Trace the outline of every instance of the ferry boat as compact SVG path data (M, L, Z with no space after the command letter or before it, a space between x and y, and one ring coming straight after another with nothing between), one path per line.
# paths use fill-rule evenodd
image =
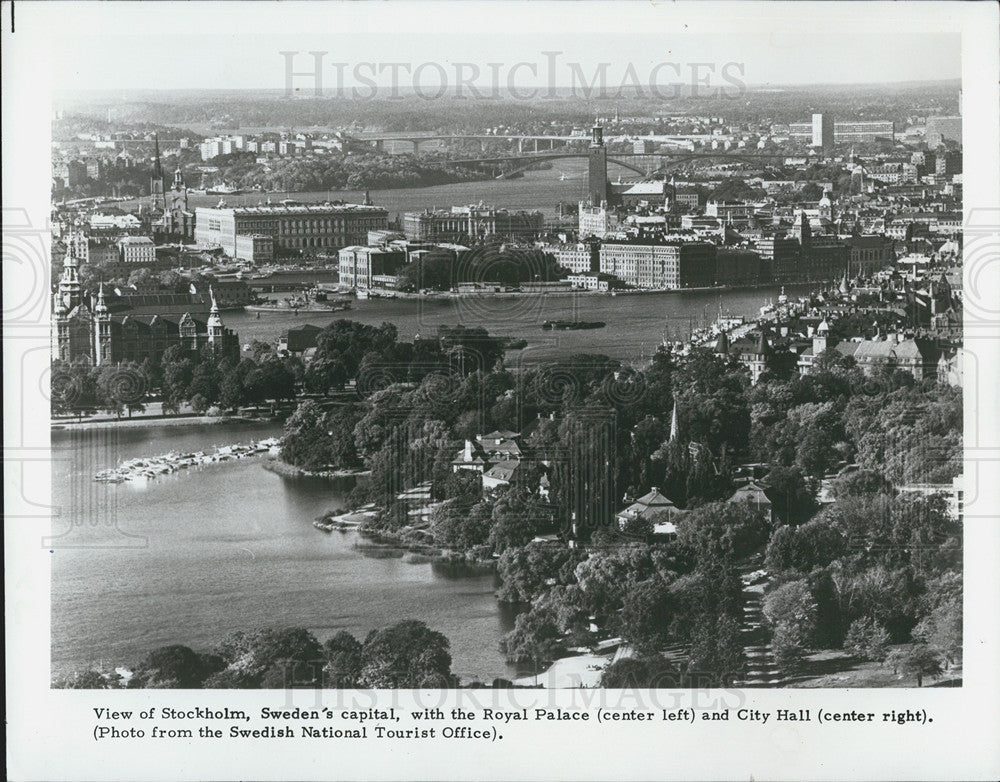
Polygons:
M606 327L606 323L602 321L549 321L547 320L542 323L542 329L549 330L570 330L593 329Z

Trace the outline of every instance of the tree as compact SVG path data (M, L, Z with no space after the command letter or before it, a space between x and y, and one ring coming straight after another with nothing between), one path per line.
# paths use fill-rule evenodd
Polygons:
M813 494L799 470L778 465L773 465L764 481L766 495L771 502L775 515L787 524L798 524L803 522L815 512L816 506Z
M912 634L914 639L921 641L942 657L946 664L950 666L960 661L962 657L963 631L963 613L961 596L956 599L950 599L938 605L916 625Z
M917 686L922 687L924 677L928 676L933 677L940 675L942 668L939 656L930 648L923 644L916 644L907 648L894 650L887 658L886 662L893 670L906 676L916 676Z
M711 686L726 686L731 684L744 667L744 656L739 623L734 617L726 615L718 616L704 615L697 624L692 637L688 673L699 684Z
M850 626L844 641L844 648L860 659L880 662L886 659L889 649L890 637L888 631L875 619L870 617L856 619Z
M423 622L408 620L380 630L373 630L367 637L363 646L363 664L359 681L363 687L397 689L454 686L455 680L451 672L451 659L448 640L440 633L429 629Z
M722 557L741 559L761 549L766 543L770 535L771 527L765 515L746 503L717 502L699 507L680 516L677 522L677 539L679 543L691 548L699 558Z
M277 688L315 685L319 678L324 658L323 651L315 637L305 629L296 628L280 629L264 628L248 632L238 631L227 636L217 647L216 652L228 666L207 679L205 687L242 687L249 688L266 687Z
M322 647L326 658L326 665L324 669L327 685L339 688L352 688L357 686L360 679L363 662L363 646L353 635L346 631L340 631L326 641Z
M489 538L492 507L489 502L483 501L473 503L466 498L453 498L440 503L431 513L431 529L436 542L444 546L462 551L466 551L485 544ZM479 474L472 473L477 479Z
M497 570L501 584L497 594L498 599L505 602L529 602L538 597L551 586L575 583L574 569L584 556L579 550L545 543L530 543L524 546L507 548L497 561Z
M332 391L339 391L343 389L349 378L347 368L344 362L338 358L323 358L311 362L305 372L304 382L307 389L316 393L328 394Z
M673 609L669 584L659 576L654 577L631 585L626 592L620 617L620 633L622 638L640 650L655 650L667 641L673 618Z
M750 426L750 417L745 390L748 382L741 364L724 361L715 355L704 351L694 351L672 375L673 394L678 410L679 428L685 440L704 444L714 453L719 453L723 444L738 453L747 448Z
M219 402L222 375L218 367L211 362L203 361L194 368L190 385L187 390L186 395L194 407L193 398L200 395L204 401L203 410Z
M782 584L766 595L763 604L763 613L772 630L772 648L776 661L780 667L787 671L792 670L801 659L806 649L811 646L816 629L817 613L817 604L806 579Z
M73 672L53 679L52 689L112 689L116 685L96 670L83 670Z
M857 470L841 476L832 482L831 490L837 499L849 496L865 495L891 492L892 487L882 474L871 470Z
M515 628L501 639L500 649L508 661L515 662L531 661L534 665L536 684L540 665L555 658L561 647L562 636L554 613L546 607L533 606L528 612L519 615L515 621Z
M183 645L172 645L159 648L150 652L135 668L132 677L128 683L128 688L165 688L188 689L201 687L204 680L210 675L224 668L226 664L221 658L215 655L202 655Z
M501 554L509 548L523 546L529 542L544 529L551 524L551 513L544 508L532 494L512 486L496 500L492 512L492 526L490 532L489 541L495 553Z
M766 568L772 572L795 570L807 573L818 567L824 567L847 552L848 542L842 533L827 519L817 518L799 527L785 525L774 531L768 544L766 555Z
M106 410L120 416L123 409L127 409L130 417L133 411L141 411L144 407L143 401L148 390L148 381L138 364L132 363L115 366L110 364L102 366L97 370L96 393L99 404Z

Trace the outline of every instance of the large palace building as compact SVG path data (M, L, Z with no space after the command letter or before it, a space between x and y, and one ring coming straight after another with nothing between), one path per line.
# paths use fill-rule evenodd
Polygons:
M234 258L239 257L238 237L255 236L271 236L275 251L336 251L347 246L365 244L369 231L387 229L389 216L384 208L367 204L301 204L286 203L279 205L196 208L195 243L202 247L221 247L226 254Z
M96 297L85 295L81 289L76 259L70 251L65 260L63 274L53 301L53 357L66 362L83 361L95 365L141 362L148 358L157 363L167 348L178 344L192 352L210 351L219 358L227 357L239 359L239 335L224 326L213 292L209 315L205 320L186 312L176 318L157 315L112 314L106 304L102 285Z

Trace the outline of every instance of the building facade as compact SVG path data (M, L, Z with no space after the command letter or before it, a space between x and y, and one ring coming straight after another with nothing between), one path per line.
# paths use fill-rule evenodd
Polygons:
M167 348L178 344L190 352L200 353L209 350L217 357L237 359L239 354L239 339L237 334L224 326L214 295L210 289L211 307L207 320L184 313L178 318L157 315L113 314L107 305L102 285L96 297L84 296L79 283L77 261L70 253L65 260L63 275L53 299L53 357L68 363L80 361L97 366L127 362L159 361Z
M631 286L654 289L671 289L708 287L714 285L716 269L716 246L706 242L667 243L637 242L608 242L600 246L600 272L616 277Z
M372 288L393 287L396 274L407 262L405 251L378 247L352 246L339 250L339 284L348 288L364 290Z
M271 237L275 251L334 251L346 246L363 244L369 231L386 229L388 222L387 211L381 207L357 204L299 204L287 203L276 206L196 208L195 243L202 247L220 247L231 257L236 257L238 235L266 235Z
M534 238L543 230L544 218L541 212L511 212L507 210L482 205L453 207L449 210L426 210L422 212L408 212L403 215L403 231L406 238L412 241L463 240L480 240L490 236L525 239Z

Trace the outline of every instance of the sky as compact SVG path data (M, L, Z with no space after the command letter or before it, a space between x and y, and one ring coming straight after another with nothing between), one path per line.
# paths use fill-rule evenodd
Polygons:
M961 78L960 39L937 4L861 4L818 3L730 4L549 2L501 6L491 2L391 3L183 3L175 2L54 4L18 5L18 32L43 37L51 48L52 88L59 90L178 89L284 89L288 59L280 52L299 52L292 61L295 71L312 71L315 61L308 52L323 52L324 89L363 85L369 77L382 87L391 84L432 86L457 82L456 62L470 82L568 87L574 79L590 81L604 62L608 84L688 81L706 77L713 86L726 84L723 72L752 86L807 84L885 83ZM309 88L315 83L310 76L296 79Z

